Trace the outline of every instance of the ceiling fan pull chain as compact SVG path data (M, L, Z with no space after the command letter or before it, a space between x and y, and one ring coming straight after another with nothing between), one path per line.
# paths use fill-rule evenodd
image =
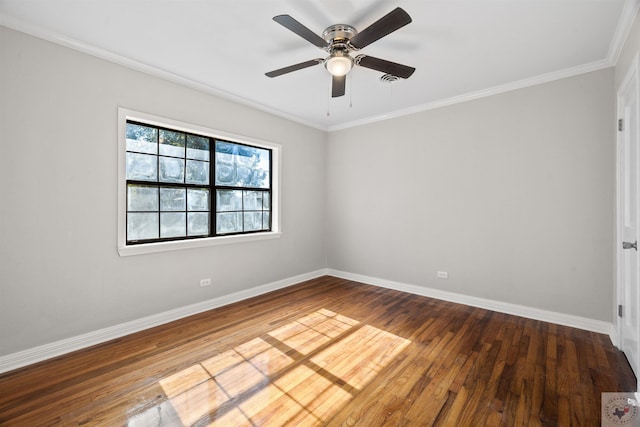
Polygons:
M327 99L327 117L330 117L331 96L332 88L332 80L330 80L329 87L329 91Z
M352 108L352 79L351 77L352 73L349 73L348 76L349 83L348 81L349 88L349 98L350 104L349 102L349 107Z

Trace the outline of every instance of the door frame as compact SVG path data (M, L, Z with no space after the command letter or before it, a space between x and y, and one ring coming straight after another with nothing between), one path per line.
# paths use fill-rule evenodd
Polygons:
M621 215L623 215L622 204L623 191L620 176L623 170L622 165L624 159L622 155L623 139L623 133L618 131L617 127L618 119L624 117L624 111L623 94L627 86L635 79L637 103L640 102L640 53L636 53L616 94L616 214L615 218L616 224L615 256L616 264L616 271L615 278L616 280L614 304L614 311L616 331L614 337L618 340L613 344L620 349L622 349L622 318L618 316L618 305L625 305L622 299L624 295L624 286L622 268L621 269L623 254L622 243L623 239ZM636 117L636 123L640 128L640 108L638 108L638 117ZM636 391L640 391L640 371L636 375L639 379ZM640 194L638 194L636 199L640 200ZM640 367L640 362L635 365ZM638 142L640 150L640 139ZM640 169L640 164L636 166ZM640 241L640 236L637 236L639 241Z

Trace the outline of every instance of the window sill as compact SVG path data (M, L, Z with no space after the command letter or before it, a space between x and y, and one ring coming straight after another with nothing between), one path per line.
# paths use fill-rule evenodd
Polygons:
M179 250L240 243L274 239L281 237L282 232L266 232L264 233L255 233L243 235L224 236L218 237L200 239L165 242L143 244L137 245L119 245L118 250L120 256L128 256Z

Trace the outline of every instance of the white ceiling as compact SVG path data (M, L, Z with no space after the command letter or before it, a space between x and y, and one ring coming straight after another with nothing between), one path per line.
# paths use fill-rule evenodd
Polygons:
M0 0L0 24L222 96L325 130L332 130L435 107L614 65L639 0L308 0ZM356 66L347 80L346 96L330 98L330 76L321 64L275 78L265 77L264 72L328 55L271 19L274 15L289 14L319 35L330 25L340 23L350 24L360 31L399 5L406 10L413 22L358 52L415 67L416 71L409 79L386 84L378 80L382 73Z

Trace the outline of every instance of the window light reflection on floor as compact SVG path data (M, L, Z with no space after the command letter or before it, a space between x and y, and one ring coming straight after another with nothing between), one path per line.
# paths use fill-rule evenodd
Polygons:
M349 401L406 347L410 341L370 325L364 324L326 309L321 309L161 380L159 384L168 399L161 404L131 417L128 426L135 427L141 425L191 425L195 423L214 426L243 425L318 425L327 420Z

